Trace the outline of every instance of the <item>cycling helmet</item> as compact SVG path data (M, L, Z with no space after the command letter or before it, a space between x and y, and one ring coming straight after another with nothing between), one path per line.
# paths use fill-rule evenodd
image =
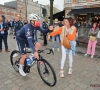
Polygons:
M37 14L34 14L39 20L40 18Z
M29 22L31 20L37 20L39 18L35 15L37 14L30 14L28 17Z

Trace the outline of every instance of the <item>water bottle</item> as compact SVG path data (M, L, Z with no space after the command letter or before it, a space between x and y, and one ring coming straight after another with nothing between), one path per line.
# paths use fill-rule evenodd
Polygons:
M27 64L29 67L31 65L31 61L30 58L26 58Z
M33 52L29 57L31 59L31 63L34 59L34 57Z

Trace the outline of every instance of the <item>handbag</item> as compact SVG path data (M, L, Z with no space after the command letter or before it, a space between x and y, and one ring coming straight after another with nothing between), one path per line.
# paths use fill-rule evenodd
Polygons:
M96 40L96 37L92 36L90 36L89 40L93 42Z
M68 49L70 49L71 48L70 41L67 37L67 36L69 32L68 31L66 36L65 34L65 30L67 29L64 29L64 35L63 42L63 46Z

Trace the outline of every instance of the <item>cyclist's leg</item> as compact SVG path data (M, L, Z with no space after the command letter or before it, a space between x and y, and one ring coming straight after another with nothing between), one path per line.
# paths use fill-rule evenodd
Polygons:
M36 51L37 51L41 48L41 44L39 42L35 41L33 43L35 47Z
M25 45L27 43L21 42L23 41L18 41L19 50L22 55L21 56L19 64L19 72L22 76L26 76L26 74L23 70L24 64L24 62L27 56L26 54Z
M25 55L24 53L22 56L21 54L20 64L23 65L24 65L24 62L27 57L26 53Z

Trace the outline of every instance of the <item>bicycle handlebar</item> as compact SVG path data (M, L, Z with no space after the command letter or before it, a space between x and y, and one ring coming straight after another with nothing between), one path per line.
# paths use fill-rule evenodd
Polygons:
M51 54L51 52L54 56L54 53L52 49L48 48L47 48L43 50L38 50L38 53L45 53L43 52L47 50L50 51L46 54Z
M43 50L38 50L38 53L45 53L43 52L47 50L50 51L46 54L51 54L51 52L54 56L54 53L52 49L48 48L47 48ZM27 51L27 53L31 53L31 51Z

